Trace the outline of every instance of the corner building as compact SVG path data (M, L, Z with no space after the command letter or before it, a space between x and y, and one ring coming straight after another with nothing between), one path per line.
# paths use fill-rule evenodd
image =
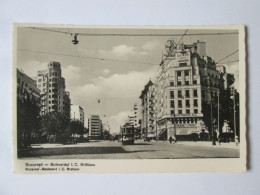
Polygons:
M176 136L177 140L189 140L193 134L197 134L203 129L207 132L203 121L202 104L204 102L210 103L212 98L218 95L218 90L223 84L220 74L216 69L216 64L210 57L206 56L206 42L198 42L191 45L180 44L176 46L175 44L170 41L170 44L166 45L167 54L165 59L161 64L161 70L156 77L153 87L149 87L150 93L155 95L155 113L157 120L157 128L155 128L159 137L167 139L171 136L174 137Z
M37 79L36 77L37 87L40 89L41 93L41 103L42 107L41 114L43 115L49 112L60 112L66 115L66 116L70 116L70 105L71 101L70 98L70 94L66 89L65 80L62 76L61 65L59 62L53 62L53 61L48 64L48 66L46 70L39 70L37 73Z

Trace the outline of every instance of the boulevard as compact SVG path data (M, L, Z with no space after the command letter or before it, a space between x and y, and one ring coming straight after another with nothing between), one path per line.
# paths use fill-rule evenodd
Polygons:
M142 140L135 141L135 145L124 145L117 141L95 141L91 140L90 142L64 145L60 144L32 144L32 147L28 149L18 151L18 157L24 159L32 159L36 158L47 159L180 159L203 158L239 158L239 146L236 146L234 142L218 144L214 146L209 142L179 142L170 144L169 142L160 141L156 142L156 141L145 142Z

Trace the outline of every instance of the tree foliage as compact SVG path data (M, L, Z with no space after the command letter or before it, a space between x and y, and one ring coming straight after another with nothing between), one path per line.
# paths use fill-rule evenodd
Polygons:
M231 90L229 89L221 89L219 95L219 126L220 134L222 133L222 129L224 125L224 121L228 121L227 122L231 129L234 129L234 104L233 100L231 96ZM212 133L212 129L215 131L218 126L218 98L217 96L212 98L210 102L206 102L206 101L202 103L202 107L203 119L205 124L208 129L211 137ZM239 132L239 95L236 91L235 99L236 115L236 124L237 132ZM212 122L211 119L211 115L212 117Z
M64 136L64 132L68 125L70 121L70 118L67 116L59 112L50 112L52 113L48 113L42 116L40 125L41 129L42 135L48 135L46 136L54 135L58 140L62 137Z
M39 135L40 115L40 108L38 100L33 98L32 97L29 93L29 92L25 91L23 97L18 96L17 94L17 128L18 144L18 148L21 148L30 146L32 138L32 136L37 136Z

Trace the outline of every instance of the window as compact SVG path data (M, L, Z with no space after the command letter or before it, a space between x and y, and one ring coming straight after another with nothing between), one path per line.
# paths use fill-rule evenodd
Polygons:
M198 100L196 99L194 99L194 106L196 106L197 108L198 104Z
M182 110L178 110L178 113L181 114L182 114Z
M185 81L185 85L189 85L189 81Z
M210 76L210 73L208 73L208 76Z
M180 90L178 90L178 98L182 98L182 91Z
M186 107L190 107L190 100L186 100Z
M187 63L179 63L179 66L184 67L182 66L187 66Z
M196 88L193 92L193 96L196 97L198 96Z
M181 71L177 71L177 76L181 76Z
M182 84L180 80L179 82L178 80L177 85L181 85Z
M51 83L51 78L49 80Z
M189 70L185 70L184 72L185 76L189 76Z
M193 84L197 84L197 80L193 80Z
M174 108L174 100L171 100L170 103L170 107L173 108Z
M170 83L170 86L174 86L174 82L172 80Z
M41 84L38 84L38 87L41 87Z
M42 79L38 79L38 82L42 82Z
M190 110L188 109L186 109L186 113L189 114L190 114ZM189 122L188 121L188 123L189 123Z
M49 93L51 93L51 90L49 90Z
M49 101L49 104L51 104L51 101Z
M49 98L51 98L51 95L49 95Z
M170 91L170 98L172 98L173 100L174 96L174 91Z
M190 96L189 90L187 90L185 91L185 95L188 99Z
M49 84L49 88L50 87L53 85Z
M178 100L178 107L181 108L182 108L182 100Z
M169 111L171 112L171 115L174 115L175 114L174 110Z
M198 109L194 109L194 113L198 113Z

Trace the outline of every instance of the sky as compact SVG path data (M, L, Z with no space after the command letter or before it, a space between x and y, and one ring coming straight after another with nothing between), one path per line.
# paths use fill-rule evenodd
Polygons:
M133 104L139 102L139 97L144 86L149 80L154 78L156 72L162 59L162 52L166 53L164 47L167 39L174 39L176 43L180 40L181 36L92 36L78 35L79 45L73 45L71 35L63 33L53 32L24 27L19 27L17 33L17 67L23 70L25 74L31 77L35 77L38 70L45 69L47 65L50 61L56 61L61 63L62 75L65 79L66 86L66 90L70 92L71 103L79 105L84 109L85 115L85 121L92 114L99 114L104 122L108 122L111 129L111 133L118 132L120 127L127 118L127 116L132 114ZM183 43L190 44L198 40L206 42L206 52L213 60L217 61L225 57L238 49L238 35L220 35L208 36L204 35L192 36L188 34L197 33L234 32L234 30L188 30L186 35L183 39ZM47 28L50 30L72 33L89 33L98 34L102 33L117 34L129 34L133 33L154 34L183 34L187 29L118 29L108 28L104 29L100 28L95 29L91 28L77 28ZM234 73L236 78L235 87L239 88L238 78L239 62L233 62L231 63L224 63L228 72ZM237 53L222 61L222 63L238 60L238 51Z

